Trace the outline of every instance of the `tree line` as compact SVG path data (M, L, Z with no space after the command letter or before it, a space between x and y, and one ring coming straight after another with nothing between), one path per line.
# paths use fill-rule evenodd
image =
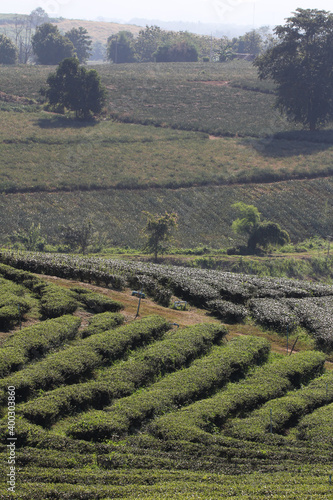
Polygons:
M233 58L234 50L250 50L255 57L254 64L258 69L259 79L271 78L276 84L276 108L287 116L290 120L304 125L313 131L331 121L333 117L333 14L323 10L298 8L284 25L275 27L273 37L266 29L254 30L237 39L229 40L219 40L218 60L222 62ZM210 51L210 61L215 50L209 37L199 37L186 32L166 32L155 26L146 26L135 39L129 31L122 31L108 38L107 58L115 63L146 62L191 62L198 60L198 50L192 40L204 39ZM40 64L58 64L67 59L74 58L80 63L85 63L89 58L92 41L84 27L75 28L62 35L56 26L49 22L45 22L47 14L39 7L30 16L30 29L35 26L35 32L31 39L32 50ZM95 110L91 107L86 111L86 105L83 101L89 99L92 94L88 87L83 98L68 88L59 93L60 78L47 81L51 87L46 92L49 102L54 106L57 95L60 105L76 111L78 116L86 117L89 111L99 112L104 96L100 93L100 101ZM0 35L0 63L8 64L15 63L17 59L17 48L11 40L4 35ZM78 68L77 63L72 62L67 68L86 82L96 79L91 73ZM19 28L16 33L20 46L24 46ZM80 98L81 105L73 104Z
M93 43L85 28L75 28L65 33L60 33L57 27L52 24L55 20L50 18L42 8L38 6L29 16L15 15L10 20L10 28L5 25L2 29L3 33L0 37L0 63L5 64L36 62L40 64L57 64L66 57L71 57L75 54L81 62L86 62L94 51L94 58L106 59L115 63L134 62L147 62L196 61L200 59L212 61L223 61L239 53L250 53L256 55L265 50L272 42L272 35L268 27L254 29L237 38L228 39L226 36L219 38L193 34L188 32L180 32L166 31L155 25L143 27L136 38L130 31L121 31L109 37L104 46L99 42Z

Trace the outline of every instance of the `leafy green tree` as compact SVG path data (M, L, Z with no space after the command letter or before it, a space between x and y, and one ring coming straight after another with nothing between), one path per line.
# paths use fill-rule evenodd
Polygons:
M261 52L262 48L263 42L262 38L260 34L257 30L253 29L242 36L240 37L239 48L239 52L243 53L247 53L257 55Z
M237 202L232 205L232 208L236 210L240 215L240 217L234 220L232 224L232 228L235 233L249 235L253 233L258 226L260 222L260 213L256 207L252 205L248 205L242 202Z
M107 59L112 61L115 63L130 63L135 61L134 39L132 33L127 31L122 31L117 34L111 36L108 38L107 53Z
M16 246L18 245L29 251L43 251L45 247L46 241L44 237L42 236L41 225L32 223L28 229L22 229L14 233L10 238L11 242Z
M87 248L91 241L93 234L93 230L91 221L85 221L79 226L62 226L60 229L62 238L64 242L69 248L71 250L79 250L83 253L86 253Z
M154 53L155 54L159 46L165 44L168 40L168 34L159 27L155 25L150 26L146 25L145 29L140 30L139 34L135 42L135 51L140 62L153 62L155 59Z
M0 35L0 64L15 64L17 60L17 49L16 47L10 39L4 35Z
M155 55L156 62L194 62L198 61L198 53L196 47L192 45L185 41L181 41L177 43L164 45L159 47Z
M88 70L84 67L79 67L79 62L77 58L67 58L60 63L55 73L53 73L47 78L48 89L41 91L46 97L50 106L53 107L75 111L76 117L85 119L89 118L92 114L98 114L101 112L106 100L106 90L102 85L98 74L96 70Z
M92 42L91 38L88 34L88 31L84 27L74 28L64 34L72 43L75 49L76 55L80 63L86 63L89 58L91 54L91 48Z
M280 225L270 221L261 222L261 215L256 206L244 204L243 202L239 202L232 205L232 208L236 209L241 216L234 220L232 224L232 228L235 233L242 234L248 236L247 250L251 254L256 253L258 247L265 249L270 245L277 246L282 246L290 241L289 234L279 226Z
M265 249L270 245L275 246L282 246L290 242L290 238L288 233L284 230L282 230L279 224L273 222L267 221L269 222L263 222L259 224L250 236L248 242L248 248L250 251L250 253L255 253L258 246L259 246Z
M153 253L155 261L157 260L158 253L164 253L171 240L172 233L172 229L177 227L177 221L178 217L176 213L169 213L167 212L163 215L155 215L146 211L144 213L147 218L147 223L145 227L145 233L147 240L144 249L149 253Z
M34 54L36 55L40 64L47 65L56 65L66 58L73 57L75 54L75 49L73 43L68 38L61 35L57 27L49 23L44 23L36 28L36 32L32 38L32 46Z
M285 25L276 27L274 31L277 36L276 44L255 60L253 64L257 67L260 79L272 78L277 85L277 93L276 108L287 115L290 120L301 123L312 131L332 120L333 116L333 15L326 11L314 9L302 9L298 8L292 17L288 18Z

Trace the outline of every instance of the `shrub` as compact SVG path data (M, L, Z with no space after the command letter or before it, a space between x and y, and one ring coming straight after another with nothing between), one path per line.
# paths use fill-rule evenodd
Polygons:
M78 438L99 440L109 438L113 435L122 435L140 426L145 421L172 409L187 404L200 397L206 397L212 392L225 384L230 378L243 376L250 366L265 360L269 352L269 345L267 341L253 337L245 337L229 343L225 346L215 348L211 354L194 362L190 367L176 372L165 377L145 390L136 393L126 398L118 400L113 406L106 408L104 412L98 411L87 413L80 420L68 428L68 435ZM205 324L198 327L205 328Z
M3 343L0 349L0 377L3 377L14 371L21 369L23 365L36 358L44 355L52 349L60 346L65 340L73 339L76 335L81 322L79 318L75 318L71 316L64 316L60 318L48 320L30 327L25 328L17 332Z
M200 325L176 330L165 339L155 342L143 350L133 354L129 359L118 365L102 370L98 375L97 380L56 389L21 406L19 411L27 418L33 422L46 426L55 422L59 417L85 410L89 407L100 408L111 403L112 399L123 397L129 395L139 387L153 381L158 377L186 365L192 360L208 351L214 343L219 342L227 333L226 329L221 326L217 328L202 328Z

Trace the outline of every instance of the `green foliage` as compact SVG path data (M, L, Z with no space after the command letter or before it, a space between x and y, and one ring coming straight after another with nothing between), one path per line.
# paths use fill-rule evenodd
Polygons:
M28 229L22 229L13 233L10 237L10 241L14 246L22 244L23 248L29 251L43 251L46 243L46 239L42 236L41 225L32 223Z
M51 319L33 326L24 328L5 340L0 349L0 377L6 376L11 372L19 370L29 362L47 354L50 351L61 346L63 343L72 339L76 336L80 325L80 319L68 315L55 319Z
M109 311L110 312L118 312L125 307L119 302L115 301L108 297L99 293L89 291L85 289L85 293L78 293L78 300L82 303L88 308L96 313L101 313Z
M185 41L183 41L175 44L171 44L159 46L158 50L156 51L155 56L156 62L198 62L198 53L196 48L192 45Z
M288 233L284 230L276 223L268 221L266 222L260 223L250 236L248 243L248 248L254 252L257 246L261 246L262 248L267 249L270 245L275 246L282 246L290 242L290 238Z
M91 221L84 221L81 226L65 226L61 227L61 236L64 243L71 251L79 249L82 253L86 253L87 248L91 241L93 234L93 229Z
M29 299L28 301L25 295L27 290L22 287L0 277L0 328L7 329L13 326L23 319L24 314L28 312L30 308Z
M273 434L284 435L290 426L295 426L300 419L307 414L312 412L317 408L333 402L333 378L332 374L328 374L314 380L307 386L302 388L297 391L292 391L282 398L274 399L265 404L259 409L251 413L248 417L241 419L234 419L226 426L226 433L239 438L255 440L261 441L270 431L271 426ZM326 391L326 383L328 388Z
M333 404L331 403L317 409L308 415L304 416L300 421L296 429L298 439L324 445L332 445L332 418ZM331 385L329 389L331 392ZM331 397L327 399L330 401Z
M91 48L92 42L91 38L88 34L88 31L84 28L80 26L79 28L73 28L65 33L65 37L69 39L72 43L75 49L76 56L81 64L86 63L89 58L91 54Z
M272 78L277 85L277 94L276 107L283 112L292 120L309 127L311 131L331 120L333 116L332 84L330 76L332 69L331 52L333 28L333 14L322 10L297 8L293 17L289 17L285 25L278 26L274 29L279 41L270 49L257 59L254 63L258 68L260 78Z
M109 368L105 368L99 372L96 380L56 389L24 404L19 407L18 411L31 421L44 426L48 426L67 415L84 411L92 407L98 409L111 403L113 399L125 397L131 394L140 387L154 381L163 375L174 371L185 366L194 359L207 353L211 349L212 345L220 342L227 332L225 328L195 326L186 328L181 328L171 332L165 339L159 340L134 353L125 361Z
M117 34L110 36L107 41L107 59L115 63L130 63L135 61L134 46L134 39L132 33L127 31L122 31Z
M290 242L290 238L288 233L280 228L279 224L270 221L264 222L260 222L260 213L256 207L252 205L247 205L242 202L239 202L232 205L232 207L240 212L241 217L234 220L232 224L232 228L235 233L245 234L249 235L247 246L247 250L251 253L255 253L258 246L259 246L265 249L270 245L281 246Z
M158 253L163 253L166 249L168 244L171 240L171 235L172 229L177 227L177 219L178 217L176 213L169 213L167 212L163 215L155 215L151 213L145 211L144 214L147 218L147 223L145 228L145 232L147 236L147 241L145 246L145 250L150 253L154 254L155 261L157 261Z
M52 65L59 64L64 59L73 57L75 54L74 44L67 38L61 35L57 27L49 23L44 23L36 28L36 31L32 38L32 47L34 52L37 57L40 64L47 65Z
M15 64L17 61L17 49L13 43L10 38L9 38L4 35L0 34L0 64L4 64L6 65L11 64Z
M107 311L107 312L98 313L92 317L89 321L89 325L81 331L81 336L83 338L110 330L116 327L121 325L124 321L124 315L116 313Z
M252 205L248 205L242 202L237 202L231 206L240 213L241 217L234 220L232 224L232 228L234 232L242 234L250 234L256 229L259 224L260 220L260 213L256 207Z
M180 410L161 417L152 424L151 429L154 434L165 439L184 439L203 442L208 439L207 433L223 427L227 419L245 415L267 401L285 395L287 391L301 386L322 373L325 359L322 353L309 353L305 352L281 359L256 369L253 374L244 380L237 383L228 385L226 389L207 399L202 400Z
M95 369L100 366L110 365L124 356L129 349L134 349L153 340L162 336L169 327L168 323L162 318L158 316L150 316L121 327L117 329L94 335L79 341L74 345L47 356L42 360L8 377L3 378L0 382L1 398L2 404L6 398L7 385L15 385L17 402L24 401L31 397L36 396L39 390L49 390L64 384L71 384L91 378Z
M135 50L140 62L149 62L154 61L154 55L161 44L166 41L167 36L166 32L161 30L161 28L155 25L150 26L146 25L145 29L141 29L135 43Z
M79 67L79 60L76 58L65 58L59 65L55 73L53 73L47 78L48 89L42 91L45 95L51 107L54 106L75 111L77 117L85 119L89 118L92 114L98 114L101 112L105 102L105 90L101 83L100 78L96 70L88 70L84 67Z
M244 376L250 366L266 360L269 350L269 344L261 339L246 337L221 347L217 347L209 354L203 358L193 362L190 367L178 371L165 377L151 386L123 399L117 400L112 406L105 408L103 413L97 411L85 414L68 429L67 433L77 438L103 440L114 435L120 436L140 427L143 422L151 419L176 407L186 406L194 400L205 397L227 383L230 378ZM204 325L198 325L197 329L209 328ZM210 325L211 329L218 329L218 326Z

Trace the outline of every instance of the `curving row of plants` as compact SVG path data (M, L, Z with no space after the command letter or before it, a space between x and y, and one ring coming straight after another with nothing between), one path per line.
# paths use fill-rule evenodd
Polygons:
M95 369L100 366L112 363L126 355L127 351L138 347L161 337L170 328L169 324L164 318L157 316L149 316L132 323L109 331L88 337L79 341L74 345L47 356L43 360L0 380L0 401L2 405L6 402L8 386L16 386L16 403L35 397L40 390L49 390L63 384L71 384L91 378Z
M224 391L219 392L210 398L196 402L189 406L156 419L150 426L150 431L158 437L165 439L183 439L204 442L210 439L209 432L220 432L228 419L238 416L243 416L266 402L284 395L289 391L295 388L299 388L301 384L305 384L323 372L325 357L322 353L304 352L265 365L256 369L252 375L237 383L228 385Z
M271 432L275 434L284 435L290 427L295 427L300 419L320 407L324 407L333 401L333 374L329 373L312 381L309 385L298 390L290 392L285 396L268 402L245 418L237 418L228 423L224 431L229 435L242 439L262 441L266 434Z
M125 397L140 387L152 382L157 378L187 365L192 360L207 353L215 343L219 343L228 331L222 326L196 325L196 326L178 329L167 334L165 339L159 340L132 354L129 358L114 366L105 368L96 374L96 380L58 388L17 407L17 411L31 422L47 427L53 424L59 419L71 414L81 412L89 408L101 408L111 403L113 399Z
M0 349L0 376L3 377L7 376L12 372L22 369L28 363L46 355L50 351L61 346L63 343L73 339L77 336L78 330L81 323L81 319L68 315L59 318L51 319L32 326L24 328L5 340Z
M67 429L67 434L75 438L90 440L104 440L114 435L119 436L126 434L140 427L144 422L175 408L185 406L197 399L206 397L224 385L230 380L244 376L251 366L266 360L269 353L270 346L266 340L253 337L243 337L229 343L225 346L216 347L211 354L193 362L189 367L166 376L161 380L144 390L140 390L132 395L117 401L111 406L101 411L97 411L86 413ZM212 329L218 327L211 325Z

